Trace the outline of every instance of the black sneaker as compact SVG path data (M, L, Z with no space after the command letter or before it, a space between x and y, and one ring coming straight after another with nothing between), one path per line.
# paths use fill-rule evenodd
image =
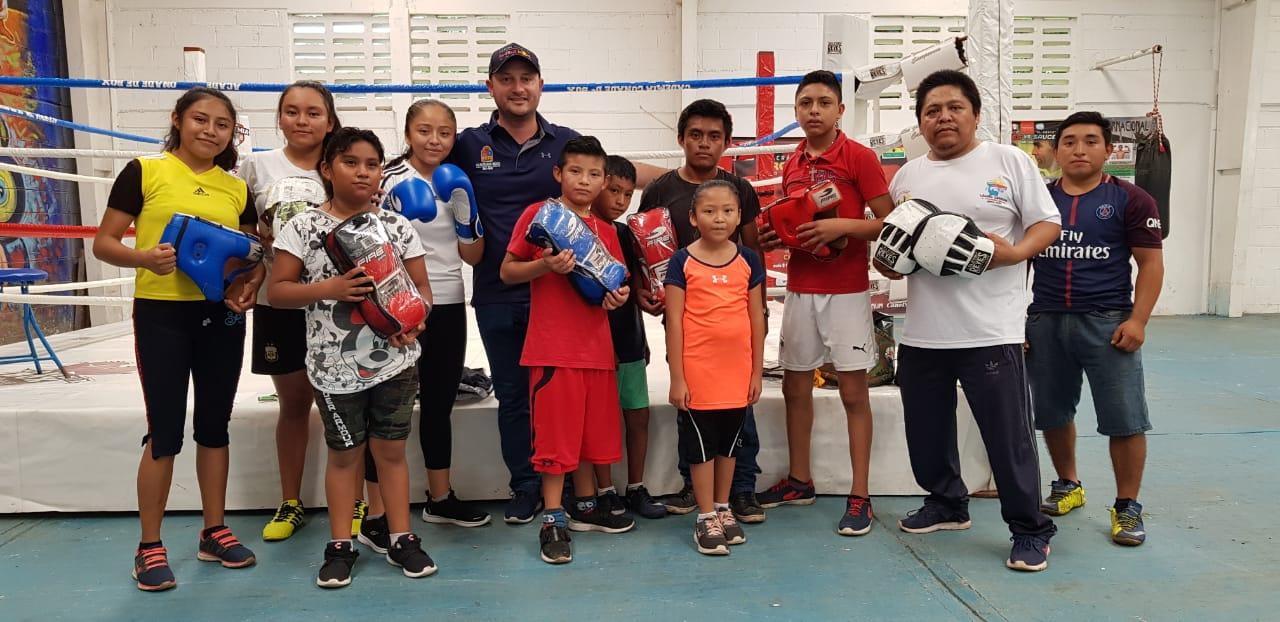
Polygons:
M504 521L509 524L526 524L532 521L543 506L540 492L530 491L514 491L506 506L504 514Z
M687 485L678 492L657 498L657 502L662 504L669 513L681 515L687 514L697 509L697 503L691 486Z
M545 562L552 564L564 564L572 561L571 538L567 529L557 526L552 522L545 522L542 526L539 534L541 559Z
M668 513L667 508L653 498L644 486L639 487L627 491L625 499L627 505L632 512L648 519L656 519L665 517Z
M1044 570L1048 565L1048 557L1050 552L1049 539L1041 536L1018 534L1011 537L1013 543L1010 554L1006 562L1006 566L1011 569L1028 572L1036 572Z
M167 560L167 550L162 546L158 544L147 548L141 548L136 551L134 568L132 576L137 582L138 589L145 591L162 591L176 587L176 579Z
M745 543L747 539L743 529L734 516L731 510L725 509L716 511L716 518L720 523L727 545L737 545Z
M411 532L400 536L394 544L386 554L387 561L392 565L402 568L403 573L406 577L415 578L425 577L433 574L437 571L437 567L431 558L421 547L421 539Z
M576 503L567 508L569 530L580 532L594 531L612 534L624 533L635 527L635 520L624 515L614 515L609 512L597 501L588 511L577 510Z
M625 514L627 510L626 504L616 490L611 490L597 497L597 502L612 515L619 516Z
M324 562L317 576L317 586L324 588L338 588L350 585L352 569L359 554L349 541L327 543L324 553Z
M747 491L732 494L730 498L730 503L731 509L738 521L751 524L765 522L767 517L765 511L758 502L755 493Z
M957 511L951 510L938 503L926 501L922 507L908 513L906 517L899 520L900 529L905 532L917 534L926 534L941 530L963 530L971 528L971 522L967 511Z
M451 524L463 527L478 527L490 523L490 515L468 503L462 501L457 498L451 489L446 498L440 501L428 500L422 512L422 520L429 523L442 524Z
M758 495L758 499L762 508L774 508L785 504L800 505L812 505L816 500L816 490L813 481L801 482L788 475L773 486Z
M385 515L375 518L365 518L362 522L361 530L357 537L359 542L367 546L377 554L386 554L391 545L389 529Z
M728 543L722 526L717 518L713 516L709 518L695 520L694 542L699 552L705 555L729 555Z
M240 542L232 533L228 527L222 525L202 530L198 544L197 558L201 561L219 562L224 568L244 568L252 565L257 561L254 553Z

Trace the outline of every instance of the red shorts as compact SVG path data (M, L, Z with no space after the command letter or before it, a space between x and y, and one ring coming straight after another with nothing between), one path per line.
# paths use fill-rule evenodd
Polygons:
M530 372L530 414L533 450L532 464L536 472L552 474L564 474L576 470L580 462L595 464L610 464L621 460L621 414L615 371L556 367L531 367Z

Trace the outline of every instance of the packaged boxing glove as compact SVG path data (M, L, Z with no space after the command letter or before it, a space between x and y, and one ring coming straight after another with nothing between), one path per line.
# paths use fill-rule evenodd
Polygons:
M634 237L637 255L641 268L641 276L648 291L652 293L655 299L661 301L664 297L664 282L669 262L678 247L669 211L666 207L659 207L628 216L627 224Z
M986 271L994 256L994 242L984 234L968 216L946 212L940 212L928 216L921 221L913 239L913 254L920 267L937 276L959 275L963 277L974 278Z
M266 208L260 218L270 227L273 238L278 238L288 220L307 209L319 207L327 199L323 186L311 177L283 177L267 188Z
M893 271L904 275L913 273L919 266L912 255L912 239L921 221L928 216L939 212L938 208L926 201L918 199L910 199L895 207L883 221L883 226L872 251L874 259Z
M594 306L602 304L605 294L617 290L626 284L626 267L616 260L583 219L556 199L548 199L541 205L531 222L526 237L528 241L556 253L568 249L573 251L575 264L568 276L570 281L587 302Z
M767 225L774 230L782 244L790 249L806 252L820 258L833 258L847 243L847 239L842 239L814 250L804 246L798 235L800 225L820 219L836 217L841 196L833 181L825 181L793 193L768 205L757 218L757 226L762 227Z
M337 226L325 237L325 251L341 274L358 267L373 280L373 290L356 306L366 324L382 337L387 338L407 332L425 321L429 307L404 267L390 236L381 220L373 212L363 212L353 216Z

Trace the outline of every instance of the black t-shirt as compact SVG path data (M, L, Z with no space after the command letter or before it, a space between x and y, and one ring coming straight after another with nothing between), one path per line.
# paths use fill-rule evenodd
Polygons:
M634 290L622 306L609 312L610 328L615 351L620 363L626 363L644 360L647 344L641 310L635 301L636 292ZM641 268L637 257L634 236L628 227L623 222L614 222L628 272L635 276Z
M690 222L689 217L693 196L699 184L684 180L675 169L657 178L644 189L638 211L647 211L656 207L667 207L677 234L677 243L682 248L687 246L699 237L697 231ZM747 180L717 168L717 179L729 181L735 185L738 191L741 210L741 223L733 238L735 242L740 241L742 226L753 220L760 214L761 208L758 197L754 189Z

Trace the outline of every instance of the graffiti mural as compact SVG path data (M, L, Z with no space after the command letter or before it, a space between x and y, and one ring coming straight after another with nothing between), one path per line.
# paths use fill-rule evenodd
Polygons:
M0 76L68 76L62 5L60 0L0 0ZM76 183L0 171L0 223L80 224L79 200ZM33 267L49 272L49 282L79 281L84 248L81 240L34 238L7 238L0 235L0 267ZM12 147L74 148L71 131L17 117L0 115L0 145ZM63 119L72 119L68 90L43 87L0 87L0 104ZM40 305L34 308L45 333L63 332L79 327L77 307ZM19 313L13 305L0 305L0 344L23 340ZM40 168L75 172L74 160L17 158L2 157L0 161Z

